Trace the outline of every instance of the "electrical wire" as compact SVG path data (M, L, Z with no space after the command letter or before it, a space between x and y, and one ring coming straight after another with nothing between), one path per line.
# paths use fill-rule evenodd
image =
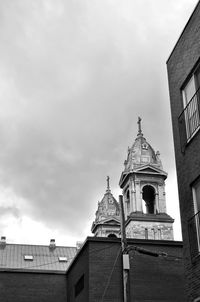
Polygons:
M109 276L104 290L101 300L101 302L103 302L104 298L105 295L107 290L110 283L111 278L116 264L121 251L121 246L119 249L116 257L112 268L111 271L110 275Z
M142 248L135 246L128 246L127 248L127 252L131 251L135 251L139 253L144 254L151 256L158 257L162 257L166 259L168 258L174 258L176 260L180 260L184 258L179 256L173 255L171 255L165 252L155 251L150 250ZM167 259L169 260L171 259Z
M113 243L113 244L103 248L99 249L94 249L89 252L91 253L96 252L104 250L109 249L116 245L116 243Z
M31 268L44 266L53 264L58 263L60 263L59 260L56 260L56 261L45 263L36 265L28 266L23 266L19 268L21 269L27 269ZM72 258L68 258L68 260L70 260L74 259L74 257Z

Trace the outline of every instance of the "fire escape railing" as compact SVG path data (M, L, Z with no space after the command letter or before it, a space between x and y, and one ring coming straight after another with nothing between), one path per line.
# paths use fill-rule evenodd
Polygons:
M187 143L192 137L200 127L200 88L199 88L184 109L180 115L178 119L180 136L182 151L184 151L184 149Z

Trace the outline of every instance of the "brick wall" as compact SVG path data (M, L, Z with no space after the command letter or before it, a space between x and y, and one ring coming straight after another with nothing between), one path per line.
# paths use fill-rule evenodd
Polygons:
M193 299L200 295L200 283L199 279L200 269L200 260L198 260L194 263L191 262L189 241L188 236L188 219L194 214L192 193L190 184L200 175L200 158L199 154L200 146L200 131L195 135L185 149L185 153L181 152L180 136L178 126L178 117L183 109L183 102L181 92L181 88L190 73L200 57L200 3L198 3L197 7L173 51L167 63L169 84L172 121L177 172L179 192L180 205L182 228L183 233L185 266L186 270L188 295L188 301L193 301Z
M66 289L67 287L66 278L65 274L32 273L18 272L0 272L0 301L5 302L53 302L57 301L62 302L67 302L67 293Z
M89 301L89 291L88 289L89 285L88 280L89 282L89 274L88 253L88 249L86 245L86 248L80 250L79 254L77 256L70 267L69 267L67 275L67 294L68 300L66 301L74 302L74 301L78 302ZM84 286L83 288L77 296L75 296L75 287L77 283L79 280L84 274Z
M134 245L155 251L162 251L168 253L170 256L162 258L143 255L133 251L130 252L130 287L131 301L164 301L168 302L177 301L185 301L184 285L183 280L182 247L180 243L169 241L151 241L139 240L129 240L128 243L133 246ZM85 259L84 253L88 255L89 262L88 288L85 288L85 292L88 291L89 295L87 300L69 299L68 302L75 301L97 302L101 301L108 302L119 302L123 301L123 290L121 248L120 239L98 238L88 238L86 245L83 248L83 252L79 254L77 258L71 266L67 274L68 286L71 279L71 287L84 271L78 267L84 265ZM88 269L85 266L85 271Z
M89 292L90 302L108 301L112 301L119 302L123 301L122 278L122 264L121 253L120 240L114 241L105 240L107 241L89 241L89 283L90 281Z

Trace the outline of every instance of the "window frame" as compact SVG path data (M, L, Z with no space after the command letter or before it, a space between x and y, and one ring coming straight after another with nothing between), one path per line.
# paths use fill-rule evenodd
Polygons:
M199 59L190 73L187 77L180 89L182 101L182 111L178 118L179 124L179 128L182 152L184 152L186 146L196 134L199 131L200 127L200 59ZM191 81L192 81L194 88L194 93L191 93L189 101L187 98L187 94L186 91L187 87Z
M198 76L197 77L197 72L200 73L200 64L199 64L192 73L183 87L181 91L182 91L183 106L185 121L187 142L189 142L199 129L200 127L200 119L199 108L198 104L199 100L198 92L200 87L200 85L197 80ZM187 99L186 89L190 83L191 82L194 89L189 99ZM198 126L195 125L194 118L196 118L196 122Z
M83 273L80 278L78 280L74 286L74 294L75 298L82 292L85 286L85 277Z
M188 231L190 247L190 252L192 261L195 259L200 256L200 193L199 194L199 201L197 204L197 188L200 192L200 176L191 184L192 198L193 210L193 214L188 221ZM199 206L198 204L199 202Z
M195 222L197 241L199 255L200 253L200 223L199 219L198 214L200 211L200 207L198 210L197 197L197 186L198 184L200 190L200 178L198 178L194 183L192 186L193 205L193 207L195 218ZM200 201L199 202L200 204Z

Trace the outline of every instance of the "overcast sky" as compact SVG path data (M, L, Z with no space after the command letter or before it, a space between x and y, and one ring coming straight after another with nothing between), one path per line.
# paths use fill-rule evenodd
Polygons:
M179 219L177 190L166 66L166 61L172 49L195 6L197 0L44 0L0 0L0 172L0 235L6 236L8 242L43 244L48 244L51 237L55 238L57 243L63 245L72 245L90 235L91 224L94 219L98 201L103 197L106 187L106 175L110 176L111 188L116 200L121 192L118 185L128 147L132 145L137 134L137 117L142 116L142 129L145 137L155 150L159 150L164 168L168 174L166 195L168 213L176 219L175 230L175 239L181 239Z

